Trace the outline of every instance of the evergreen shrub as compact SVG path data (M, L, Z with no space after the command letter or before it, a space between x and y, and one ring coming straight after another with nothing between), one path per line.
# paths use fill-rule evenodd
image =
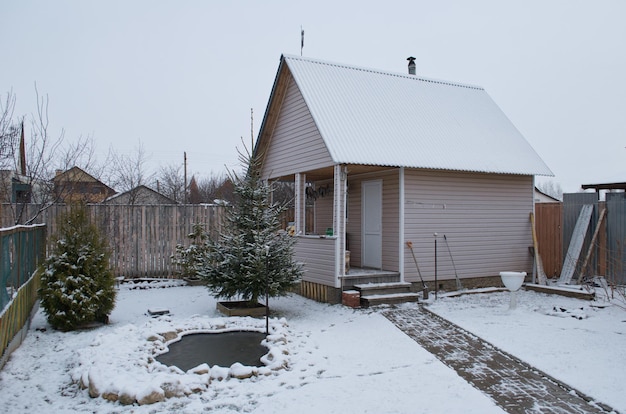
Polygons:
M40 287L38 292L42 307L49 323L55 328L65 331L73 330L94 322L108 323L108 316L113 310L116 296L114 275L109 266L109 258L108 243L100 234L96 226L90 223L83 205L71 206L70 211L61 217L58 233L55 237L52 252L40 268Z

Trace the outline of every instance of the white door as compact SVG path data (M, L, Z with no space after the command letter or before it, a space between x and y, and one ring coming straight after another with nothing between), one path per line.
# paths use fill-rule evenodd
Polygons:
M362 256L362 266L371 268L382 269L382 180L362 181L362 233L363 237Z

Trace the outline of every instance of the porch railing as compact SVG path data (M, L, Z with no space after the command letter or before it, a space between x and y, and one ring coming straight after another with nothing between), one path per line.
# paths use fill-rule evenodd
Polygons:
M301 235L297 237L297 241L295 245L295 258L304 264L304 271L303 280L328 286L336 287L337 279L335 264L336 262L336 249L337 237L331 236L322 237Z

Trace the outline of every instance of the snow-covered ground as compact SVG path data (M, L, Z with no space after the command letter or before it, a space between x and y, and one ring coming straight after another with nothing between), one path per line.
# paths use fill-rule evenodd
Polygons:
M58 413L90 412L97 413L129 412L138 413L167 412L190 413L209 411L224 413L239 412L269 413L284 412L315 413L430 413L434 412L501 413L501 409L400 331L375 309L354 310L343 306L320 304L295 295L271 300L273 314L267 366L254 370L244 367L217 367L186 373L165 367L152 359L152 353L162 348L166 338L162 334L178 330L184 333L242 328L264 330L265 320L224 317L216 312L216 302L203 287L172 287L152 289L129 289L123 284L109 325L88 331L61 333L51 329L40 310L34 319L27 338L0 373L0 405L5 413L53 412ZM594 307L597 303L521 290L516 311L508 310L509 293L500 292L431 299L430 309L508 352L622 412L626 412L626 394L622 391L626 378L626 311L616 306ZM110 392L131 394L138 398L165 383L175 386L179 395L151 405L129 406L89 396L89 389L81 389L76 381L97 384L100 393ZM146 315L149 308L168 308L171 315L154 318ZM248 379L235 379L232 374L256 374Z

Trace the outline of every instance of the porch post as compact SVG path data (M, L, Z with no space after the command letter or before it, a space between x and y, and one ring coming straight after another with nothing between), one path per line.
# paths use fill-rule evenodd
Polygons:
M337 288L341 287L339 276L345 276L345 254L346 212L347 168L341 165L334 165L334 172L333 213L333 231L337 239L335 245L335 273L337 276L335 283Z
M405 209L405 171L404 167L400 167L399 172L399 252L398 257L399 263L400 281L403 282L405 281L405 265L404 261L405 253Z
M305 190L306 174L296 173L295 176L295 207L294 220L295 230L296 234L305 234L306 232L305 214L306 196Z

